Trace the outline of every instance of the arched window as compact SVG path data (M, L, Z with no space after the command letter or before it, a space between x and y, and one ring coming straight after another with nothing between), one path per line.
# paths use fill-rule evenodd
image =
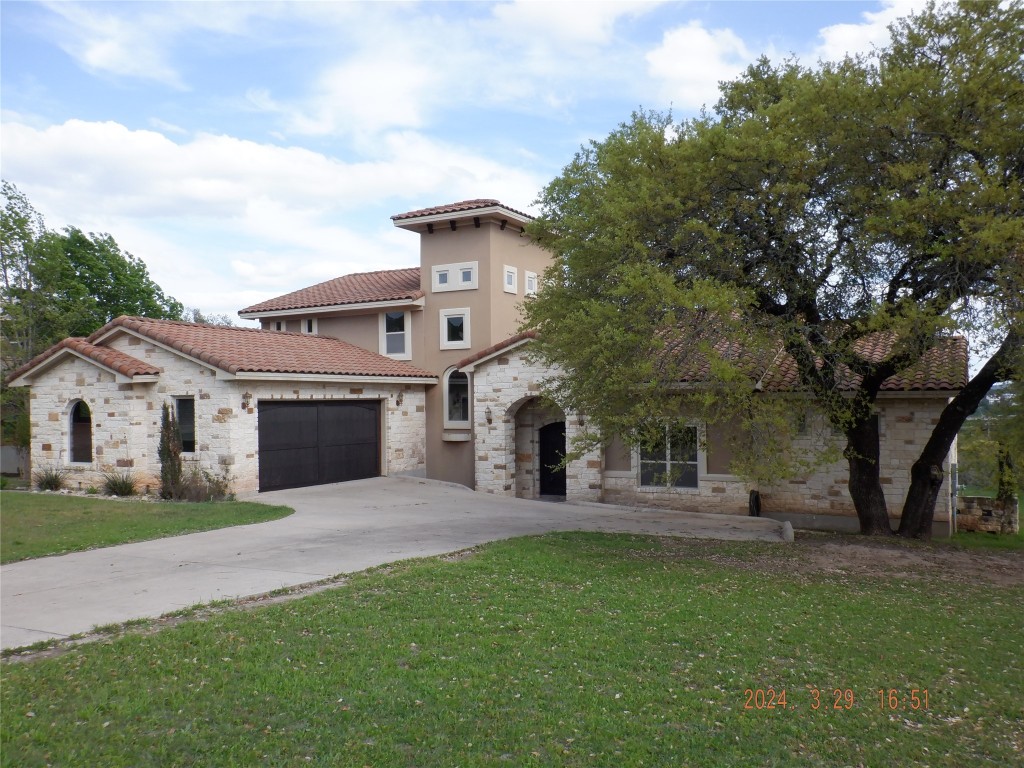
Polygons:
M72 408L70 418L70 462L87 463L93 461L92 440L92 424L91 413L85 401L79 401Z
M470 427L469 379L467 373L452 369L444 376L444 390L445 404L444 427Z

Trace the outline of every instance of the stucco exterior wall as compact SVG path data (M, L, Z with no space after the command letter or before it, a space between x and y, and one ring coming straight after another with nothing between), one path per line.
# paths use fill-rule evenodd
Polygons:
M196 451L183 457L217 476L227 475L234 493L249 493L258 490L258 401L263 400L365 399L382 401L382 474L423 472L425 465L424 385L240 380L218 378L215 371L136 337L123 334L108 345L164 369L157 383L118 384L112 374L80 359L71 358L51 368L34 383L30 394L32 429L31 451L33 472L45 467L66 467L70 473L69 482L73 488L102 487L104 471L131 471L138 477L140 491L148 485L153 493L158 490L160 469L158 452L162 404L186 396L195 400ZM93 461L86 464L70 464L70 410L78 399L86 401L92 413ZM249 393L248 407L243 408L244 393Z

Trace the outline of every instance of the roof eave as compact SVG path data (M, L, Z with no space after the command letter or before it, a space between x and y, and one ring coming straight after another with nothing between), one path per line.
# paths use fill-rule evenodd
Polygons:
M439 379L435 376L395 376L344 374L303 373L249 371L238 371L233 378L240 381L294 381L342 383L409 384L437 384Z
M425 296L421 297L382 301L357 302L329 305L315 305L276 310L270 310L249 312L243 311L238 312L238 316L243 319L258 319L295 316L300 315L332 313L348 313L359 310L369 310L413 307L422 308L425 304Z
M480 208L444 213L438 213L392 219L395 227L413 230L427 224L471 219L476 218L490 217L499 222L503 219L523 226L532 221L532 217L526 216L500 205L493 205Z

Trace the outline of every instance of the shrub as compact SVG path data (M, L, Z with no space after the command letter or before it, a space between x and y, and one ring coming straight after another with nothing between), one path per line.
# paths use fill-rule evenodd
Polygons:
M39 490L58 491L65 487L68 471L64 468L45 467L33 474L33 479L36 486Z
M158 454L161 466L161 479L160 496L165 499L181 499L183 478L182 441L180 430L172 410L166 402L162 407L161 427Z
M104 490L106 494L121 497L134 496L137 491L137 480L133 473L129 471L119 473L115 472L104 473Z
M90 486L86 489L86 493L90 495L95 495L99 494L99 489L94 486Z
M198 466L193 465L186 470L179 484L179 494L175 499L193 502L216 501L222 501L228 497L230 481L226 470L222 477L217 477L210 472Z
M8 478L4 476L0 476L0 490L6 490L9 484Z

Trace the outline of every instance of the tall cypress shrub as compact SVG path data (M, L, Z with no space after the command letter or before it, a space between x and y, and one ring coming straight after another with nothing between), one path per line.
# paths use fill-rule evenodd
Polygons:
M166 402L162 407L161 425L159 449L158 453L161 466L161 485L160 496L165 499L176 499L181 498L183 481L182 440L179 427L172 410Z

